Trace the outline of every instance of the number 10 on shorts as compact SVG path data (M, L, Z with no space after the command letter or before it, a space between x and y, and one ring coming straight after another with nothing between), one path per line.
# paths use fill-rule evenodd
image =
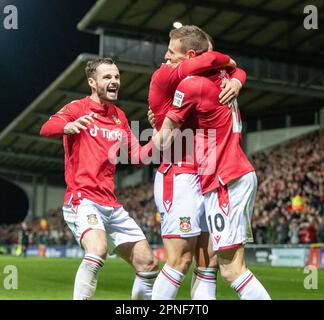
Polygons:
M220 243L222 235L221 234L222 232L225 228L225 221L224 217L219 213L208 215L207 219L208 219L209 230L211 235L214 250L218 250L219 248Z
M219 233L223 231L225 227L225 221L222 215L223 214L217 213L212 217L211 215L208 215L208 221L210 229L210 231L213 235L215 233Z

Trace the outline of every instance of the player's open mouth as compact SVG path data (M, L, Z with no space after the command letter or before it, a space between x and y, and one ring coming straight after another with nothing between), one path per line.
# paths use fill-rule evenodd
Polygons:
M117 88L111 88L106 90L108 91L106 92L112 93L116 93L117 92Z

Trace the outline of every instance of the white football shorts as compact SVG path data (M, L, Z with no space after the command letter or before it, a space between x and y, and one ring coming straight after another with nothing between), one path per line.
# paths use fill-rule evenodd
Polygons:
M116 247L124 243L135 242L146 239L144 233L134 220L123 207L115 208L108 206L103 206L87 199L81 199L79 206L72 206L72 204L63 206L63 211L64 219L74 235L77 242L81 245L81 240L88 231L93 230L102 230L106 232L108 241L109 254L113 254Z
M184 173L178 174L169 174L167 179L164 174L157 172L155 177L154 188L154 192L155 202L161 218L161 232L162 238L182 238L198 236L202 232L208 232L208 228L204 212L204 202L202 194L198 175L194 174L188 174Z
M209 229L211 236L214 251L223 250L238 247L249 242L253 242L253 237L251 225L251 219L253 212L253 208L255 200L257 188L257 178L254 171L243 176L226 186L222 186L216 190L208 193L204 196L204 200L207 220Z

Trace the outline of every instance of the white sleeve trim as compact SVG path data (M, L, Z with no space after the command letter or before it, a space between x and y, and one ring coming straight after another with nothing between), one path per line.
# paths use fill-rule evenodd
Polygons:
M57 114L55 116L63 120L67 123L68 123L66 119L62 117Z

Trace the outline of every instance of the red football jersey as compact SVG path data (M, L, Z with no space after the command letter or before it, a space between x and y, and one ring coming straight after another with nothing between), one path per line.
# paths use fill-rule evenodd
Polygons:
M224 72L217 72L207 78L198 76L188 77L181 82L176 90L173 105L166 116L182 126L186 124L188 117L195 117L197 120L196 125L193 129L199 128L195 135L196 153L196 158L199 168L198 172L201 177L202 190L203 194L218 188L220 184L225 185L245 174L254 170L252 165L247 158L240 145L242 128L239 110L236 103L229 105L222 105L219 101L219 95L221 91L220 85L222 78L227 74Z
M180 81L190 75L200 74L210 70L220 68L227 64L230 60L230 56L214 51L210 51L191 59L187 59L183 61L175 67L163 63L160 68L153 73L151 80L148 99L150 107L155 116L156 124L156 129L160 130L167 112L171 107L175 91ZM182 157L179 153L176 155L172 154L168 159L164 159L158 170L162 173L169 165L170 159L174 164L174 171L177 173L193 173L197 172L197 168L190 158L191 151L185 149L185 145L182 145L183 155ZM246 79L246 74L242 69L236 68L231 76L238 79L243 85ZM191 120L187 119L186 126L193 127L195 123L195 119L191 117Z
M70 203L77 204L80 199L87 198L99 204L108 206L117 207L121 206L116 197L114 191L114 177L118 158L120 155L120 150L124 149L132 163L140 164L139 155L148 151L151 147L151 143L146 144L145 147L141 147L129 127L127 118L122 110L112 104L103 104L97 103L87 96L86 98L72 102L63 107L59 112L54 115L42 126L40 134L43 136L55 138L63 135L63 142L65 154L65 178L67 186L64 204ZM64 135L64 126L69 122L74 121L80 117L94 113L93 117L94 121L87 126L87 130L80 130L80 134L68 135Z

